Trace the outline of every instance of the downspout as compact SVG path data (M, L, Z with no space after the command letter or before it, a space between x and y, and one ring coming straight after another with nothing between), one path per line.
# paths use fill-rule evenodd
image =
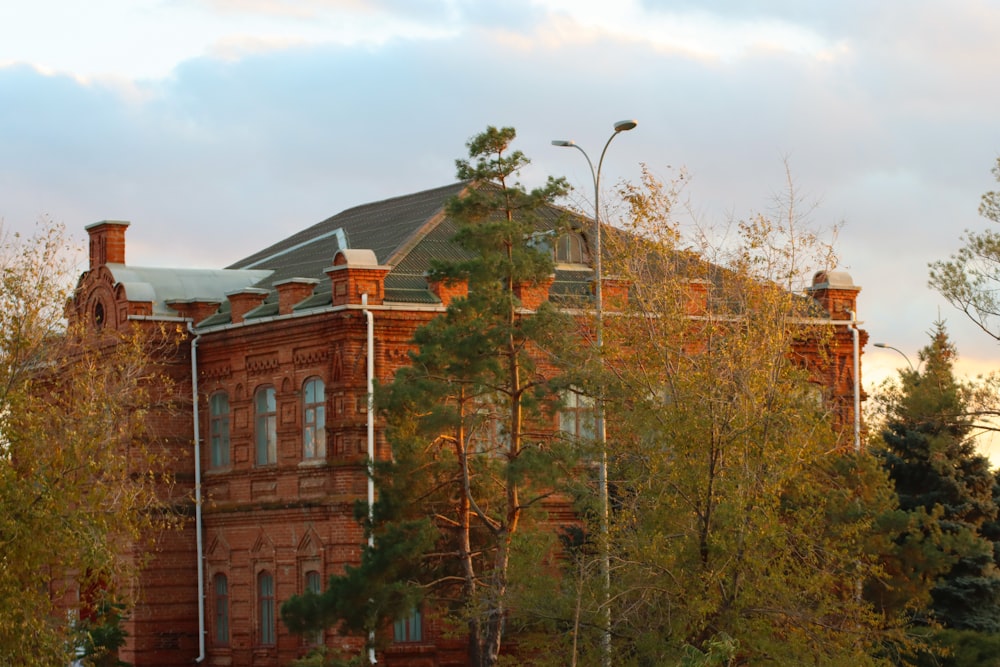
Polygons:
M369 548L374 548L373 519L373 511L375 495L373 474L375 458L374 418L374 322L373 313L367 309L368 301L368 296L367 292L361 295L363 311L366 319L367 334L366 339L367 419L367 454L370 468L368 476L367 493L369 528L368 544ZM369 636L369 648L368 653L369 663L374 666L377 662L374 645L374 631L370 631Z
M859 338L860 334L857 324L858 324L854 310L848 310L851 322L851 326L853 349L853 383L854 405L854 447L855 451L860 451L861 447L861 441L860 437L861 425L860 398L860 345Z
M196 532L198 607L198 634L199 654L194 663L202 663L206 657L205 598L204 563L202 528L202 504L199 415L197 353L197 346L199 338L189 319L187 323L187 329L192 336L191 345L191 370L193 422L195 491L195 516Z

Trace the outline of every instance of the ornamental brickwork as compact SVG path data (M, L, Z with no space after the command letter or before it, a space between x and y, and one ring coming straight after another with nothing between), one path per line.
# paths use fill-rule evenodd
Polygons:
M176 400L172 408L153 414L149 434L171 452L177 482L173 497L186 516L183 530L154 535L136 547L136 556L149 558L137 583L139 604L127 624L128 642L120 657L138 667L185 665L200 658L209 666L277 667L305 654L315 642L358 648L361 640L341 637L334 631L305 639L287 632L277 618L279 603L357 562L364 536L353 516L354 502L367 496L367 354L374 354L375 378L385 383L407 361L413 332L467 292L464 284L427 284L419 258L427 247L439 247L442 204L467 186L457 184L346 211L224 270L152 269L125 265L125 222L106 221L90 226L90 263L67 310L70 318L97 328L167 325L179 338L161 362L175 380ZM809 368L846 432L854 421L853 320L859 290L844 273L818 274L810 292L826 315L816 321L833 329L819 350L815 341L801 341L791 353ZM420 636L396 643L379 656L379 664L418 667L464 665L463 642L446 638L432 614L424 614ZM551 283L517 287L526 308L561 298L569 279L558 270ZM609 311L618 309L628 297L628 283L608 279L603 290ZM692 316L704 312L709 284L697 280L689 297ZM202 539L197 540L194 494L200 480ZM373 315L375 349L367 350L367 311ZM380 429L376 428L376 456L390 455ZM564 519L571 516L567 508L551 508ZM340 247L349 238L357 247ZM858 332L862 348L868 335Z

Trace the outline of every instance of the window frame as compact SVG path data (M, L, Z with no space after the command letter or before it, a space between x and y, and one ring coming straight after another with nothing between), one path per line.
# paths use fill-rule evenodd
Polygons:
M224 391L216 391L209 398L209 468L224 468L229 466L231 462L231 408L228 393ZM224 412L220 411L221 407L219 399L224 400Z
M223 573L217 573L213 576L214 622L213 645L220 647L228 647L230 643L230 610L228 586L228 577ZM220 592L220 582L222 586Z
M262 385L256 389L254 394L255 436L255 464L259 467L272 466L277 464L277 405L275 388L271 385Z
M323 460L327 457L325 381L317 375L306 379L302 386L302 455L304 460Z
M257 575L258 629L257 640L258 646L276 646L276 608L275 579L270 570L260 570Z
M587 265L588 257L586 243L581 233L577 231L569 231L556 237L553 244L553 259L556 264Z
M558 412L558 429L561 434L579 440L594 440L596 436L596 399L571 387L561 392L562 404ZM567 428L571 422L573 428Z
M323 592L323 582L321 573L315 569L310 569L303 574L303 593L313 593L318 595ZM307 645L317 646L323 644L324 638L324 631L321 629L314 632L304 634L304 640Z
M405 643L420 643L424 641L423 636L423 621L421 611L419 606L414 606L404 617L396 619L393 623L393 642L398 644Z

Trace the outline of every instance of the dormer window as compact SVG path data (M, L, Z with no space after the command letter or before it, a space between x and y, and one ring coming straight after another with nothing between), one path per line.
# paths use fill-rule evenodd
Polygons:
M586 257L584 249L584 241L581 234L574 232L569 232L558 237L555 241L555 262L559 264L586 264Z

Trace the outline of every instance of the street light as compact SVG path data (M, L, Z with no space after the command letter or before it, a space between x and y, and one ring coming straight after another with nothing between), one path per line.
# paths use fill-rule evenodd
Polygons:
M600 451L599 466L600 528L600 540L601 572L603 583L603 612L602 667L610 667L611 662L609 529L609 507L606 434L602 387L597 398L595 408L595 429ZM614 131L605 144L600 156L596 170L587 152L571 140L552 140L554 146L575 148L583 154L590 168L594 185L594 248L595 294L595 334L599 358L602 358L603 343L602 234L599 217L600 175L604 157L612 140L622 132L634 129L637 125L637 120L623 120L613 124Z
M897 348L892 346L885 343L880 343L876 342L878 343L874 343L874 347L893 350L901 355L906 361L910 368L911 372L917 372L913 365L910 361L907 355Z

